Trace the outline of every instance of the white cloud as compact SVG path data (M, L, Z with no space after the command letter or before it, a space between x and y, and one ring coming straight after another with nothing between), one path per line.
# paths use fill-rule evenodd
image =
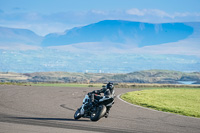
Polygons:
M175 19L177 17L187 18L188 17L200 17L200 13L196 12L178 12L172 13L170 14L162 10L156 9L143 9L131 8L133 9L126 10L126 13L129 15L138 16L142 17L153 16L161 18L168 17L166 18ZM200 18L199 19L200 21Z
M150 15L154 15L160 17L171 17L169 14L161 10L155 9L149 9L151 10L146 10L148 16L148 13Z
M91 10L92 13L97 14L106 15L107 13L105 11L99 10Z
M144 16L145 15L145 11L144 10L140 10L136 8L133 8L128 10L127 9L126 13L131 15Z
M42 19L42 15L41 17L38 13L29 13L25 15L25 18L30 21L36 21Z
M169 14L161 10L157 9L144 9L140 10L136 8L133 8L126 11L126 13L130 15L143 16L148 15L162 17L171 17Z
M200 17L200 13L195 12L195 13L184 12L184 13L175 12L173 15L174 19L176 17L192 17L190 16L196 17Z

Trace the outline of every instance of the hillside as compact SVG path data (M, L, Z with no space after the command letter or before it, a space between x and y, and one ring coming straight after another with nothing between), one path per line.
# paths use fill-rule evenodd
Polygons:
M200 79L200 73L186 73L177 71L161 70L145 70L147 71L142 71L134 72L126 74L117 75L113 76L113 78L115 81L126 82L146 83L170 83L175 84L179 82L177 81L199 81Z
M0 81L3 82L51 82L70 83L102 83L110 81L112 82L121 83L168 83L175 84L180 83L177 81L193 81L199 83L200 79L200 74L199 72L187 73L177 71L161 70L147 70L145 71L140 71L124 74L118 74L98 73L79 73L59 72L47 72L27 73L22 73L24 74L16 73L0 73Z
M20 29L12 28L0 27L0 46L7 44L7 45L18 44L35 45L40 45L40 44L42 40L44 38L36 34L30 30L26 29Z
M57 34L55 33L47 35L42 42L42 46L56 46L65 45L88 42L108 42L125 44L134 45L140 47L154 45L156 45L164 43L175 42L186 38L193 33L193 28L184 24L185 23L166 23L156 24L137 22L128 21L116 20L107 20L103 21L100 21L100 22L81 27L77 27L70 30L65 31L63 34ZM117 44L116 47L118 47Z
M101 45L106 43L107 45L112 44L117 48L120 48L122 44L124 45L128 45L136 47L142 47L147 46L158 45L166 43L177 42L180 40L183 40L191 36L194 32L198 31L198 34L194 33L198 38L199 34L199 22L183 23L161 23L155 24L151 23L137 22L121 20L105 20L99 22L80 27L77 27L67 30L63 33L51 33L43 37L38 35L31 31L27 29L18 29L14 28L0 27L0 46L21 44L28 45L35 45L43 47L68 45L75 44L101 43ZM106 48L106 45L102 46Z

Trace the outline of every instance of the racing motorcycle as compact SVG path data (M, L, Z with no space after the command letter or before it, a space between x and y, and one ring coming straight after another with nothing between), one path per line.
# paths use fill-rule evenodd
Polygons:
M114 103L115 93L113 89L112 95L110 97L106 97L104 96L100 99L99 100L94 98L94 95L98 96L97 95L99 94L95 94L91 92L85 95L85 98L83 99L83 103L81 107L77 109L77 110L74 115L74 119L77 120L82 117L85 118L90 118L91 121L97 121L103 117L106 117L107 119L106 113L111 107Z

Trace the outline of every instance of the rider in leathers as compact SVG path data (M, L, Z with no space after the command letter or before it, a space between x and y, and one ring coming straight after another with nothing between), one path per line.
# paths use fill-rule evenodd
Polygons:
M104 98L108 98L113 96L114 94L114 88L113 83L111 83L109 82L106 86L102 86L104 87L100 90L96 90L91 93L97 94L95 96L94 94L94 99L100 100L100 99ZM112 106L108 107L107 106L107 111L105 116L107 119L109 112L109 111ZM104 93L104 97L100 96L97 95L101 93Z

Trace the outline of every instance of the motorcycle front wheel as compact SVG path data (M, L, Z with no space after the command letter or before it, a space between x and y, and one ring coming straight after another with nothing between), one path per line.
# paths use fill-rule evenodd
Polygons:
M77 110L74 115L74 119L77 120L80 118L81 118L80 109L77 109Z

